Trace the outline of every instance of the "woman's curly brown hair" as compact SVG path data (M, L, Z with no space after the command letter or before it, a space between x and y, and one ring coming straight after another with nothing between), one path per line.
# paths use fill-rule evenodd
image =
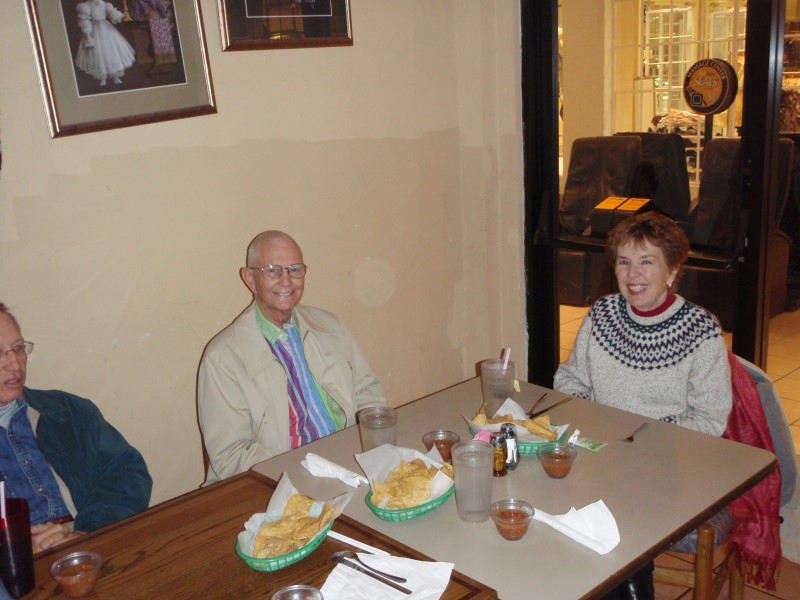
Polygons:
M676 291L683 273L684 265L689 253L689 243L688 238L679 224L667 216L654 212L647 212L640 214L636 214L624 220L615 226L608 234L605 249L605 253L610 266L615 267L618 250L629 244L640 246L647 242L661 249L664 255L666 263L669 269L677 269L676 274L670 289Z

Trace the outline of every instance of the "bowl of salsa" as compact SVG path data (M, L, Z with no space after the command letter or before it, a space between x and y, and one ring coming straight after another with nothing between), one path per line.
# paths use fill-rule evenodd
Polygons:
M98 553L87 551L79 551L64 556L55 561L50 568L50 573L57 582L66 596L75 599L85 598L94 590L103 560Z
M451 462L451 449L454 444L460 441L460 436L454 432L440 429L429 432L423 435L422 440L428 452L435 444L442 458L446 462Z
M542 446L537 450L537 454L547 475L556 479L566 477L570 470L577 454L576 450L573 445L558 443L551 443Z
M502 537L508 540L515 541L521 539L526 533L533 515L533 507L526 501L515 499L503 499L493 503L490 508L490 513L498 531Z

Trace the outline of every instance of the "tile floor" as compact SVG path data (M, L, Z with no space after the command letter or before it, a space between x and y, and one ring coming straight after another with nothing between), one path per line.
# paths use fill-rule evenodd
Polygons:
M800 350L800 311L782 313L771 320L766 371L775 384L781 398L785 413L790 424L795 447L800 455ZM767 592L759 588L747 586L744 596L745 600L765 600L769 599L792 600L800 600L800 564L783 559L780 569L780 576L777 588L774 592ZM569 353L580 325L588 309L584 307L561 306L560 322L561 361L565 360ZM658 584L656 588L656 600L688 600L692 598L691 590L681 587ZM685 555L675 554L663 554L656 560L657 564L674 564L685 560ZM727 587L720 596L720 600L728 600Z

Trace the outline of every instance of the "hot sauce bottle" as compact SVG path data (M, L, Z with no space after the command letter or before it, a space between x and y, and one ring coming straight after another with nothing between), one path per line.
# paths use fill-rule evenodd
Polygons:
M494 452L493 476L498 477L504 477L507 473L506 467L507 449L505 435L501 432L495 432L491 434L491 442Z

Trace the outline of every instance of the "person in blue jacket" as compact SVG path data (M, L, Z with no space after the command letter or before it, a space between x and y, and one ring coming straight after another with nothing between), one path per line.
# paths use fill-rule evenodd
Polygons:
M0 303L0 477L4 482L7 496L27 499L29 507L34 552L40 551L147 509L150 501L152 481L143 457L117 430L104 419L99 409L89 400L58 390L36 390L25 387L27 360L34 344L23 339L19 324L4 304Z

